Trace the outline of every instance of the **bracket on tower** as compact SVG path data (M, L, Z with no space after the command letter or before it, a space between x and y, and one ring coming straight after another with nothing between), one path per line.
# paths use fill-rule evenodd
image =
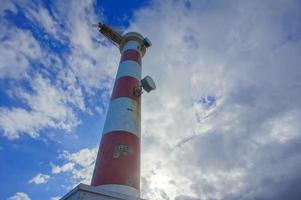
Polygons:
M122 35L112 28L107 25L103 23L99 22L98 24L93 24L93 26L98 28L99 32L101 33L108 38L115 44L119 46L122 39L123 38Z
M156 89L156 85L154 81L150 76L147 76L141 80L141 85L138 87L133 88L133 95L135 96L139 96L143 93L143 89L148 93L153 90Z

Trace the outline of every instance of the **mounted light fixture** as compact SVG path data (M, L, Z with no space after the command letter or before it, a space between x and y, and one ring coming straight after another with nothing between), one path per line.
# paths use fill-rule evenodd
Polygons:
M149 92L157 88L156 87L154 80L149 76L147 76L141 80L141 85L146 92Z

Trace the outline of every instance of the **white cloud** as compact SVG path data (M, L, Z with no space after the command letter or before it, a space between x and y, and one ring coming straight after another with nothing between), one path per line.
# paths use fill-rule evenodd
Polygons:
M84 148L75 153L70 153L67 151L62 151L64 152L60 155L60 159L61 158L68 160L77 164L84 167L87 166L91 165L94 162L96 153L96 148L92 149L90 149Z
M19 79L27 77L26 73L30 65L30 61L37 59L41 56L41 49L39 43L33 38L32 34L28 31L21 31L21 30L8 25L1 21L0 25L0 38L1 42L0 51L0 78L10 78Z
M0 127L3 131L3 134L10 139L14 139L19 138L21 134L27 134L33 138L39 136L39 131L45 128L58 128L70 132L79 122L70 104L68 94L51 84L50 81L39 75L32 80L31 86L34 93L30 93L21 89L16 89L13 92L16 97L26 103L30 109L18 108L12 108L0 107Z
M54 20L47 9L43 7L36 7L32 6L32 7L26 10L27 17L33 21L33 22L38 24L43 27L45 31L52 35L54 38L59 39L62 34L58 24L55 19Z
M119 56L118 49L111 45L102 45L103 43L108 42L106 38L101 37L98 31L90 25L99 21L93 11L93 1L84 1L86 2L81 2L79 7L78 2L74 2L71 4L60 5L63 10L60 12L65 12L64 8L68 7L71 12L67 12L67 18L66 23L69 30L68 36L71 41L70 45L72 52L67 58L68 63L73 71L87 90L93 93L94 90L100 88L108 90L112 87L113 78L115 74L118 63L118 59L115 58Z
M55 197L51 197L51 199L49 200L60 200L61 197L57 196Z
M52 173L55 174L61 173L64 172L71 172L73 169L75 164L70 162L65 164L61 166L59 166L53 165L52 168Z
M19 107L10 106L8 107L0 106L0 125L1 133L9 139L14 139L19 138L21 134L26 134L34 138L39 136L41 130L48 128L61 129L68 133L81 122L77 117L75 110L85 111L86 107L83 96L82 90L75 81L68 69L59 70L63 67L63 61L56 55L41 47L38 41L35 39L30 31L13 27L5 20L1 20L0 33L0 38L2 42L0 49L0 79L11 81L5 91L10 98L22 103ZM43 11L34 14L34 6L30 4L24 4L25 13L30 12L32 16L37 17L41 13L41 19L47 15L45 8L42 8ZM56 70L60 72L59 78L53 80L49 76L50 73L55 73ZM4 8L15 12L16 7L13 4L7 4ZM39 63L43 66L37 69L33 69L32 65ZM26 83L30 88L26 87L21 83ZM48 23L46 27L51 28Z
M12 98L23 103L22 107L0 107L0 113L1 117L0 126L3 135L10 139L14 139L19 138L21 134L26 134L34 138L39 136L41 131L47 128L51 128L60 129L66 132L71 132L79 123L77 110L83 111L88 113L99 112L103 102L108 101L108 97L112 86L113 76L118 61L112 58L119 54L117 49L105 47L101 43L104 39L100 40L98 31L89 26L96 21L96 16L93 10L93 1L81 2L82 6L78 7L78 1L71 4L55 2L62 5L57 7L52 7L52 13L42 6L34 3L18 2L17 4L22 7L26 17L36 25L43 27L45 31L54 36L70 49L70 53L67 53L61 57L54 52L50 52L47 48L42 48L29 31L22 29L12 28L5 19L2 22L0 38L5 39L0 49L0 78L3 79L13 80L13 84L9 86L5 92ZM32 88L33 92L27 88L22 87L22 83L14 81L26 81ZM9 4L5 8L15 12L13 4ZM37 69L33 69L34 63L43 65ZM56 23L60 20L60 26ZM52 73L57 76L54 79ZM63 23L64 29L60 28ZM61 19L62 15L66 18Z
M24 13L26 18L31 21L31 23L38 26L42 28L43 32L50 34L53 37L58 40L63 39L62 36L64 35L64 31L60 26L60 25L56 19L50 14L49 10L45 8L42 4L38 2L24 1L10 1L9 3L5 1L5 5L8 5L3 9L9 10L15 13L19 10L16 8L21 8L22 13ZM43 35L45 39L49 36Z
M72 153L65 151L59 155L59 158L62 159L67 162L61 166L57 166L57 165L52 166L52 173L56 174L64 172L68 172L71 173L70 179L71 178L77 182L82 182L88 184L90 184L90 179L91 181L95 161L97 152L97 148L89 149L85 148L78 151L79 152Z
M300 152L294 141L300 139L301 130L296 120L300 120L300 81L298 77L301 73L300 67L301 61L296 52L301 51L300 40L291 41L287 39L288 35L293 38L300 38L300 34L289 30L284 26L296 26L291 21L301 19L296 8L296 1L283 2L277 1L254 1L246 3L226 2L190 1L191 6L186 5L187 1L156 1L150 6L137 11L129 29L140 32L148 36L153 44L144 57L143 73L152 75L157 83L157 91L143 96L142 147L142 196L147 199L199 199L250 199L259 198L274 199L273 191L279 191L279 195L286 191L275 189L282 184L295 182L291 174L298 174L296 170L287 173L286 167L296 168L301 159L295 153ZM198 101L208 95L216 97L216 103L209 107ZM289 161L282 157L281 151L288 151ZM271 186L266 186L263 182L270 180ZM269 156L279 160L279 164L275 163ZM279 169L286 172L277 173ZM257 191L258 185L263 189ZM288 17L285 13L292 13ZM288 178L281 180L283 176Z
M15 6L11 1L7 0L3 0L1 3L0 12L0 17L2 17L5 13L5 11L9 10L13 12L16 12L16 8Z
M29 181L29 183L40 184L47 183L49 181L50 177L49 175L38 173L40 174L38 174Z
M25 193L21 192L17 192L14 196L9 197L8 200L30 200L29 196Z
M299 120L301 117L300 115L301 113L293 110L287 113L283 113L283 115L275 117L275 119L270 119L272 120L266 123L266 128L270 128L270 130L268 130L273 138L277 139L278 141L286 143L293 139L297 139L300 132L299 132L301 128L300 125Z

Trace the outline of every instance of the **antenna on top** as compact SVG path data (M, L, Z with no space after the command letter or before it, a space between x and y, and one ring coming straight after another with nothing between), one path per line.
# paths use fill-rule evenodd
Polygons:
M108 38L115 44L119 46L122 39L122 35L112 28L107 25L103 23L99 22L98 24L92 24L92 26L98 28L99 32L101 33Z

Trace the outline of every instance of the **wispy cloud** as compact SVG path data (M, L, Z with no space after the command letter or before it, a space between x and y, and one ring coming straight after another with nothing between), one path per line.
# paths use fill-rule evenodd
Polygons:
M53 174L57 174L65 172L71 172L74 168L74 166L75 164L71 162L70 162L68 163L67 163L61 166L52 165L52 172Z
M61 165L62 166L54 165L52 167L52 173L56 174L66 172L67 172L72 176L66 175L76 183L81 182L88 184L90 184L91 179L97 152L97 148L90 149L84 148L85 149L81 149L77 152L71 153L67 151L63 151L59 156L59 158L64 160L65 164Z
M32 93L22 89L13 91L14 95L28 106L29 109L18 107L8 108L4 107L0 107L0 125L5 135L10 139L15 139L21 136L19 134L27 134L34 138L39 136L39 131L44 128L55 128L62 129L68 132L70 132L74 126L76 126L79 122L70 104L73 104L69 100L68 94L64 92L59 88L57 88L51 84L50 80L45 79L41 76L38 76L31 80Z
M300 126L295 123L300 117L301 110L298 102L301 98L298 76L301 72L298 66L301 62L296 52L301 49L300 41L294 42L287 40L288 35L297 33L288 31L283 24L301 18L296 9L300 4L295 1L283 2L268 1L264 3L257 1L245 3L230 2L224 3L196 1L191 1L191 6L187 6L184 1L167 1L163 2L155 1L151 6L137 11L129 29L140 32L151 38L153 45L146 54L143 67L144 73L152 75L157 83L157 92L143 96L142 165L142 187L144 197L152 199L177 199L184 195L186 199L225 199L258 198L275 199L276 194L283 195L290 189L279 189L280 184L293 183L301 178L295 169L288 172L287 168L296 167L300 160L295 154L301 150L296 147L296 140L300 139ZM209 95L219 97L210 109L198 101ZM282 157L281 151L294 151ZM270 156L275 159L264 159L265 156ZM269 187L263 183L269 179ZM179 148L174 148L177 144L182 144ZM159 184L164 178L165 184ZM259 184L262 190L257 190ZM295 196L301 195L296 191ZM288 178L281 179L282 175Z
M29 183L39 184L43 184L48 182L50 178L50 177L49 175L38 173L40 174L38 174L29 181Z
M42 55L41 50L39 43L35 40L30 31L22 31L5 23L5 22L1 21L0 25L0 39L1 43L0 52L1 53L0 60L1 65L0 66L0 78L3 79L3 78L8 79L8 78L19 79L26 78L28 74L27 73L30 67L30 61L40 59L41 55Z
M0 78L11 81L5 92L11 99L22 102L25 106L17 107L12 105L8 107L0 106L0 116L1 114L0 127L3 135L10 139L15 139L26 134L34 138L38 137L41 131L47 128L61 129L65 132L71 132L80 122L77 111L87 112L91 114L101 111L102 103L108 101L109 92L117 60L111 58L105 55L111 55L118 54L117 49L114 53L113 48L104 48L96 37L98 35L97 31L92 28L91 24L97 21L93 9L93 2L82 2L82 6L87 9L78 9L77 3L67 4L62 3L61 7L68 8L62 11L53 5L51 15L49 10L41 5L34 3L22 3L24 17L37 27L34 34L45 35L41 38L35 38L29 30L14 27L5 20L2 22L0 39L4 40L0 48ZM56 42L70 50L62 55L52 52L42 41L46 40L51 44ZM12 2L6 6L6 10L10 10L16 13L16 8ZM44 33L54 36L57 41L53 41L49 38ZM24 86L24 82L28 84L30 88ZM61 20L59 24L57 20Z
M8 198L8 200L31 200L27 194L22 192L17 192L16 194Z

